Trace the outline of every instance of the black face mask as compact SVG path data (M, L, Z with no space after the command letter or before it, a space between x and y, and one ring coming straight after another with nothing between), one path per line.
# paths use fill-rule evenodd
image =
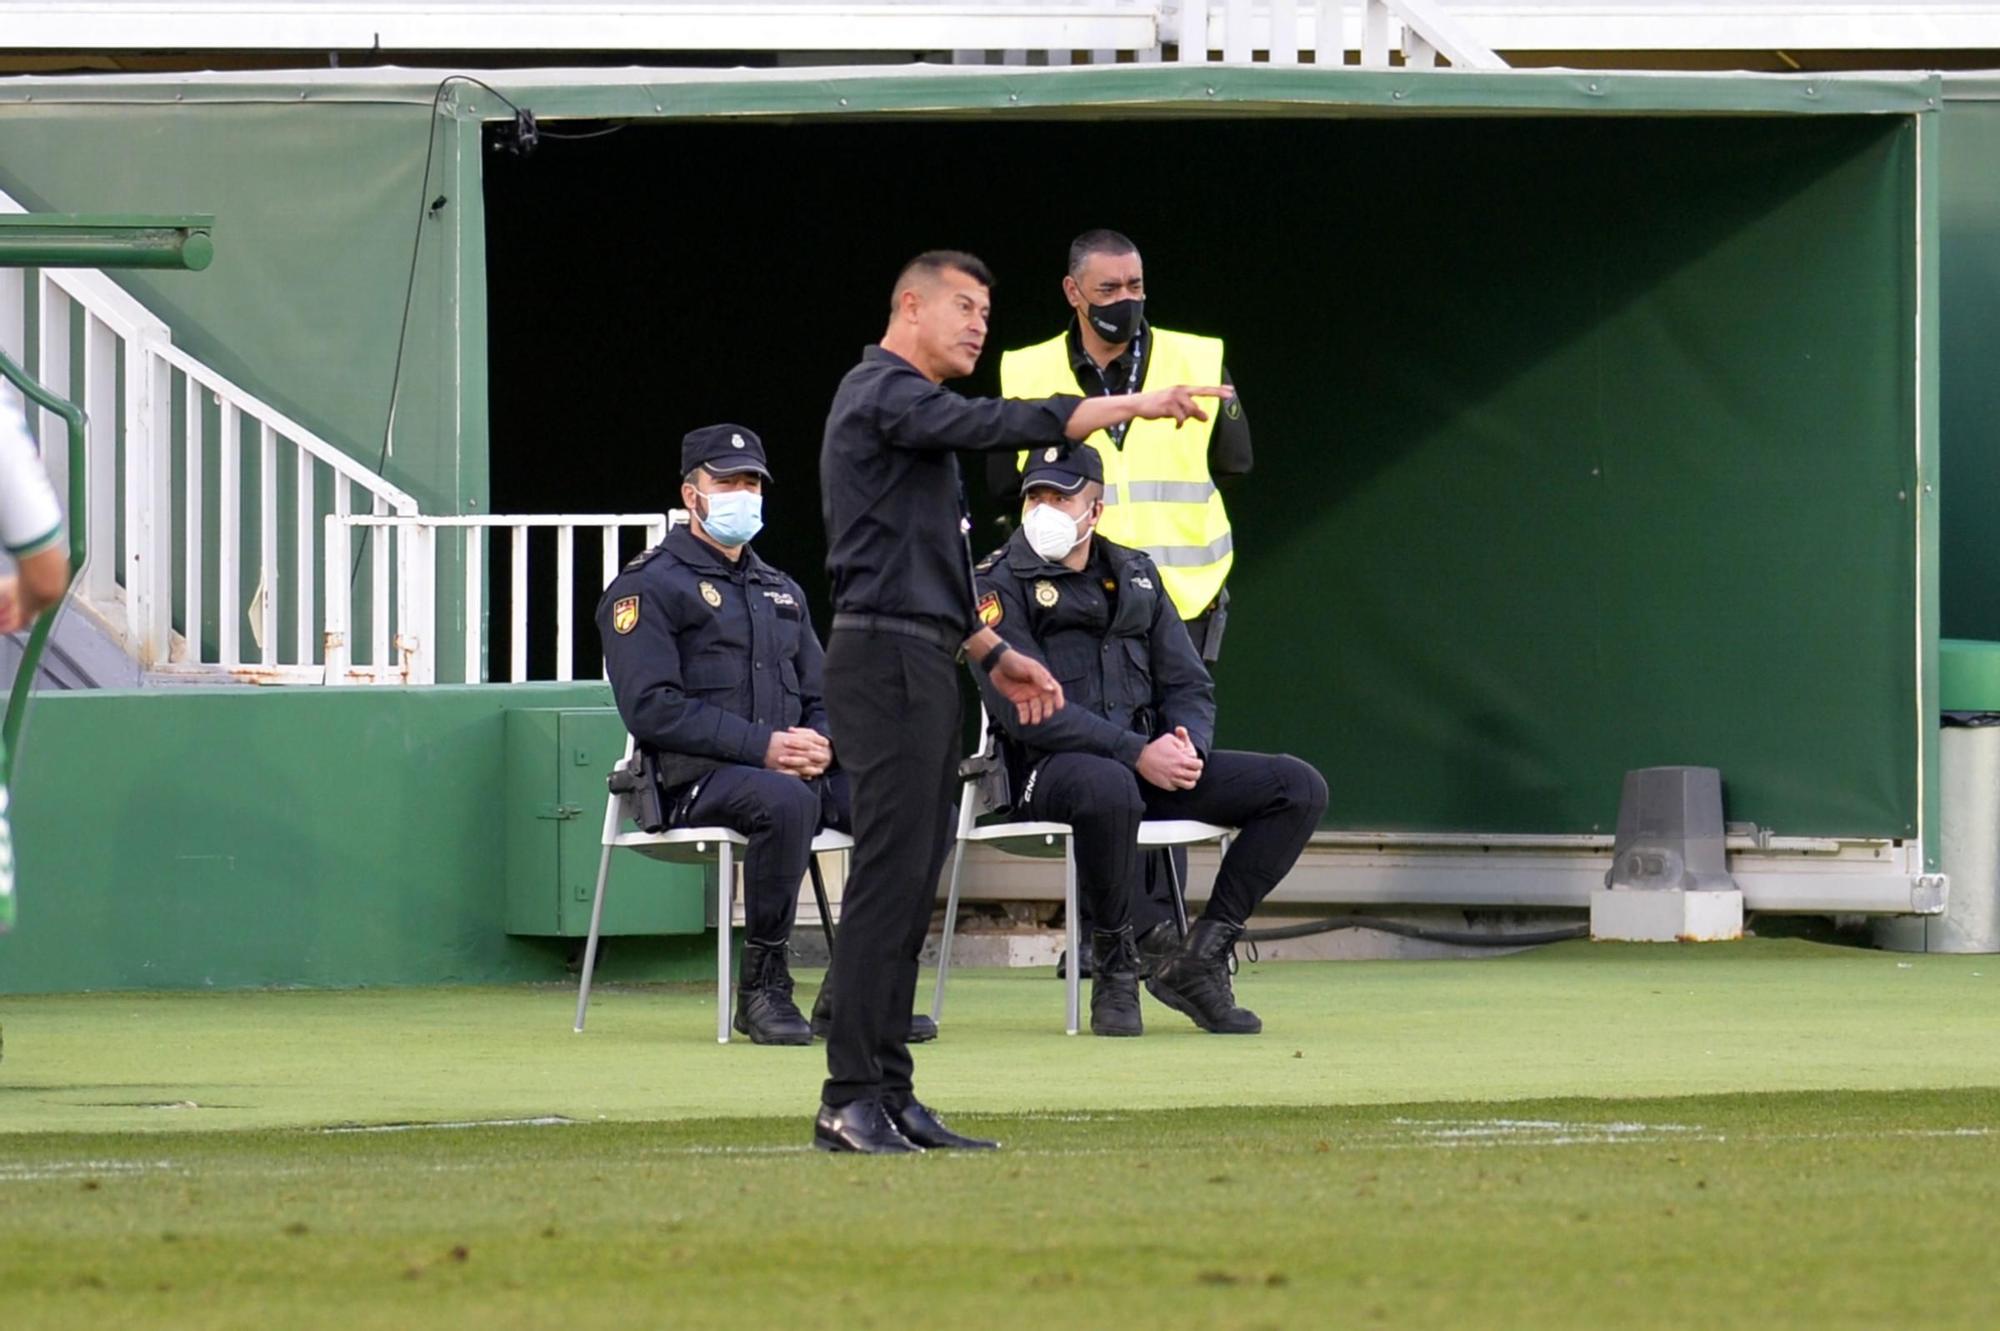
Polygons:
M1144 299L1130 298L1103 305L1087 305L1087 318L1091 327L1108 342L1119 344L1130 342L1138 333L1143 317Z

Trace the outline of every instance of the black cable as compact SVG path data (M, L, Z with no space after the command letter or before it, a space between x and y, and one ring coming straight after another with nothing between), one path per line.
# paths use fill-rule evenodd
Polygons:
M425 225L447 201L446 196L429 197L437 137L437 117L446 93L454 83L466 83L488 92L516 115L517 123L524 120L540 137L573 140L601 137L627 127L623 123L602 131L583 134L562 134L538 130L529 113L493 86L471 75L451 74L440 81L434 91L429 110L426 156L420 182L418 214L399 325L383 438L375 470L378 476L384 476L400 392L400 384ZM363 528L350 572L350 587L356 579L373 528Z
M606 137L620 132L631 127L632 121L621 121L601 130L579 133L565 133L543 129L539 130L540 138L569 141L582 141Z
M1509 947L1534 946L1588 937L1588 925L1579 925L1544 931L1500 934L1434 929L1376 917L1360 915L1337 915L1294 925L1246 930L1240 940L1252 943L1290 940L1347 929L1366 929L1439 944L1472 947Z

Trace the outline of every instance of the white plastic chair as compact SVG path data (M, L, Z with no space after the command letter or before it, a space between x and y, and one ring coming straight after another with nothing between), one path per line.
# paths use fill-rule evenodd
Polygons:
M941 939L931 1018L940 1023L956 923L965 850L969 844L990 844L1006 853L1052 859L1060 839L1065 876L1064 912L1066 941L1066 1034L1079 1034L1081 951L1077 878L1071 824L1049 821L1015 821L981 824L978 819L992 812L975 771L965 779L959 804L944 926ZM1221 841L1225 848L1235 829L1194 820L1143 820L1136 841L1142 848L1157 849ZM982 749L960 769L999 760L1000 731L981 706L980 718ZM1188 931L1184 887L1169 864L1176 926L1183 939Z
M732 916L736 853L747 846L747 836L723 826L677 828L655 833L619 830L624 820L632 816L628 794L613 790L608 796L601 837L602 850L582 968L574 1031L582 1033L593 980L603 907L614 849L627 847L656 860L680 863L716 864L717 976L717 1043L729 1044L733 1011L731 998ZM850 851L855 843L849 835L831 830L820 832L811 843L810 876L830 946L832 931L830 908L817 856L821 853ZM629 735L622 765L633 758L635 744Z

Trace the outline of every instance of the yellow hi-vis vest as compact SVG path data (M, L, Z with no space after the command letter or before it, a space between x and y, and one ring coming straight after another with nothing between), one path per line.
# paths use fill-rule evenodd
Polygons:
M1177 430L1173 421L1131 421L1120 448L1101 430L1086 438L1101 454L1105 476L1105 508L1097 530L1111 541L1145 551L1157 565L1169 596L1184 621L1201 616L1221 590L1233 563L1231 524L1208 467L1208 449L1219 404L1208 400L1209 422L1190 419ZM1146 331L1144 383L1152 388L1220 385L1223 348L1222 340L1150 327ZM1002 354L1001 391L1005 397L1027 399L1079 394L1065 333L1040 344Z

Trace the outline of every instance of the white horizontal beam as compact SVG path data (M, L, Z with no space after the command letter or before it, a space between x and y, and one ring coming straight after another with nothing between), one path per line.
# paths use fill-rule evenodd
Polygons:
M1088 3L676 3L672 0L630 0L626 4L428 0L401 4L322 0L214 0L202 4L173 0L0 0L0 45L17 50L452 50L813 51L913 51L1023 47L1042 49L1148 49L1158 44L1155 7L1098 0Z
M1875 0L1766 0L1762 3L1727 3L1722 0L1603 0L1599 1L1446 0L1445 6L1465 34L1498 51L1831 50L1951 50L2000 48L2000 3Z
M1503 909L1585 909L1613 863L1609 850L1573 844L1598 838L1533 837L1477 839L1493 849L1467 853L1468 838L1402 838L1372 834L1318 834L1269 899L1274 906L1422 906ZM1937 914L1948 901L1943 880L1911 868L1922 861L1921 849L1910 842L1879 853L1874 842L1837 842L1839 853L1804 853L1784 845L1821 845L1820 839L1785 839L1764 850L1732 849L1727 862L1749 910L1785 914ZM1047 861L977 847L968 852L962 900L1060 900L1062 875ZM1190 849L1189 896L1204 899L1219 859L1213 846Z

